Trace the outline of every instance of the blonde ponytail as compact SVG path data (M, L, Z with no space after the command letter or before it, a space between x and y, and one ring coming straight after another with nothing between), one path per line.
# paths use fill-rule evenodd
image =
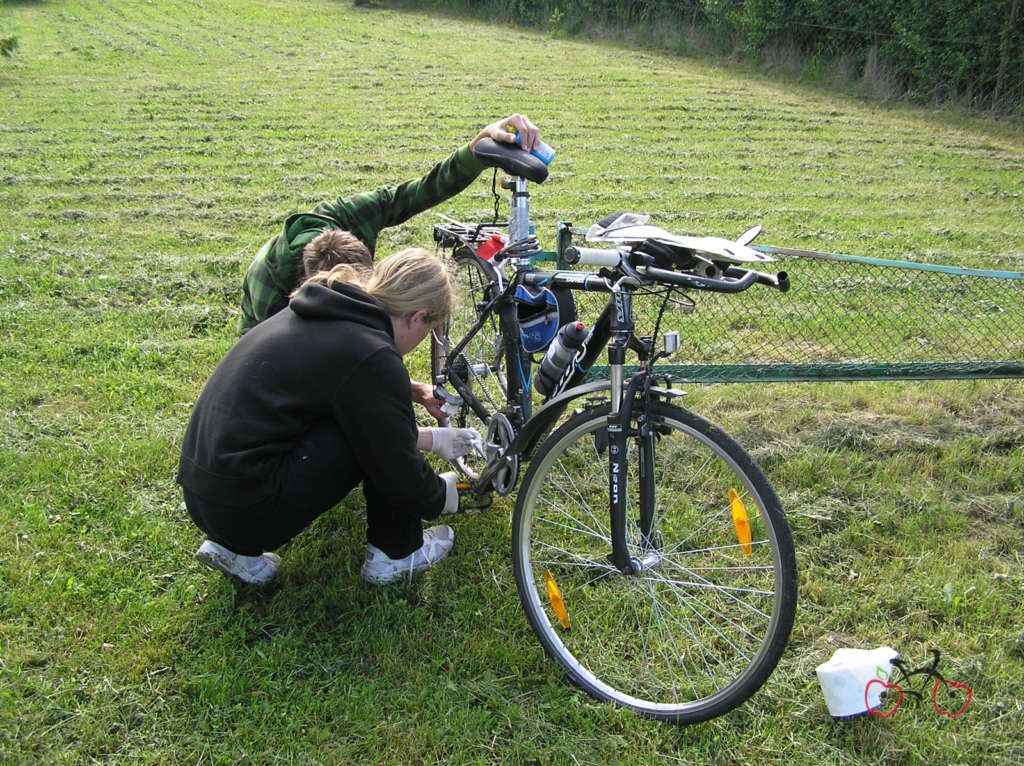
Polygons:
M425 319L429 324L446 319L453 309L454 291L451 279L446 267L434 254L424 248L408 248L384 259L376 264L364 288L370 294L382 302L390 315L399 318L407 318L424 308L427 313Z
M381 302L389 315L398 318L408 318L421 309L426 310L425 322L434 323L446 319L452 311L454 300L454 291L451 279L446 267L434 254L423 248L408 248L381 260L371 269L351 264L338 264L329 271L322 271L310 277L306 282L317 281L333 288L338 283L354 284Z

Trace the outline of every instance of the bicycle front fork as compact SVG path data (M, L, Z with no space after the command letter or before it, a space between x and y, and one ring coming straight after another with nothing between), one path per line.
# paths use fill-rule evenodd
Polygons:
M654 455L654 435L646 416L646 408L642 406L634 421L636 391L647 375L641 372L631 379L623 395L612 399L612 412L608 415L609 507L612 552L611 556L612 564L624 574L635 574L643 568L642 560L631 555L627 541L627 528L630 482L628 468L631 442L636 445L638 471L636 477L638 541L641 551L650 547L655 498L653 469Z
M624 378L625 353L630 334L622 327L608 346L611 387L611 411L608 417L609 505L611 540L611 562L623 574L635 574L645 567L645 553L653 551L655 543L652 532L655 517L654 432L648 420L647 401L642 401L637 412L637 392L647 388L646 383L649 372L642 370L634 374L626 385ZM631 442L636 445L638 470L636 476L637 488L635 556L631 555L628 544L627 526L629 503L629 455Z

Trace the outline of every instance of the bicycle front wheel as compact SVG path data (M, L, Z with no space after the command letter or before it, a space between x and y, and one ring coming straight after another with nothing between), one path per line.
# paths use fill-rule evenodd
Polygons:
M744 701L765 682L785 648L795 615L796 567L791 534L775 494L760 469L735 441L704 419L676 406L654 401L646 412L636 411L629 427L626 543L632 565L625 574L611 563L607 406L580 413L561 426L539 449L520 490L513 523L513 560L518 591L530 624L544 647L572 681L592 695L660 719L689 723L721 715Z

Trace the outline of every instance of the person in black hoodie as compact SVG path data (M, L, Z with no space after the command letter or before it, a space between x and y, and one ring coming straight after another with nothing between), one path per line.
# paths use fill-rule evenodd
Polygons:
M178 476L191 519L208 536L195 555L200 561L249 583L264 583L273 578L280 560L272 551L287 542L362 483L367 506L367 549L362 578L377 585L391 582L436 563L450 551L454 538L451 528L443 524L424 530L421 521L459 510L455 473L435 474L419 450L432 451L446 459L458 458L480 443L473 429L418 428L413 414L410 379L401 359L450 313L453 297L450 279L443 263L427 250L411 248L384 259L371 270L342 265L311 278L295 292L287 308L248 331L218 364L195 405L183 439Z

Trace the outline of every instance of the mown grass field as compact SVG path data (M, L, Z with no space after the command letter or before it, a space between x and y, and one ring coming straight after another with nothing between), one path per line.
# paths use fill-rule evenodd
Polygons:
M509 503L457 521L454 555L408 587L371 588L359 580L364 534L359 497L350 499L285 548L278 582L263 591L236 586L191 560L201 536L187 519L173 476L188 411L217 360L232 345L241 277L254 251L287 214L327 198L417 176L491 120L515 110L528 113L560 152L548 183L534 190L535 218L543 239L560 219L584 226L617 209L644 212L674 231L734 235L760 221L768 244L981 267L1024 270L1024 134L1014 125L855 100L704 63L606 44L552 39L503 27L322 0L200 1L10 0L0 7L0 32L20 37L18 53L0 69L0 763L373 763L1014 764L1024 759L1024 567L1024 387L1017 381L697 387L688 405L733 432L763 464L790 515L801 569L798 615L790 649L764 689L738 710L708 723L678 729L602 705L575 691L543 655L519 608L509 562ZM958 719L939 716L929 705L838 723L829 718L813 672L839 646L865 647L895 646L915 665L938 647L944 676L972 686L972 703ZM468 221L491 214L489 175L440 211ZM429 213L386 234L378 252L431 241Z

